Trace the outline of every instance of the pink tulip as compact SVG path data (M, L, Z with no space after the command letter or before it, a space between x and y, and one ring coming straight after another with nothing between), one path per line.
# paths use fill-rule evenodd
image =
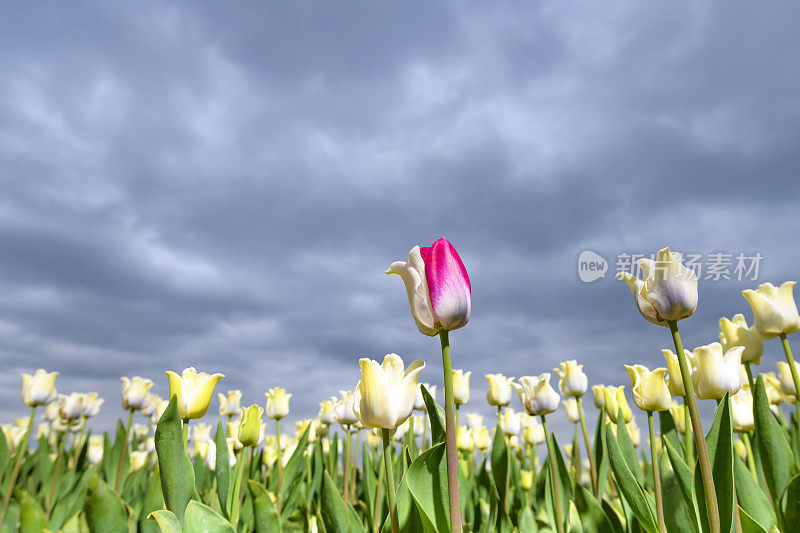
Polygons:
M400 276L404 281L411 311L420 332L426 335L433 336L442 330L453 330L462 327L468 323L471 310L471 286L467 272L455 248L445 238L441 238L428 247L415 246L409 253L408 262L397 261L391 264L386 273Z

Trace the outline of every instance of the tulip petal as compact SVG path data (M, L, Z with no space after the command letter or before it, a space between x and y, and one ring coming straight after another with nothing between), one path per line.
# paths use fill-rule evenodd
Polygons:
M386 271L387 274L400 276L406 287L410 310L420 332L426 335L433 336L438 333L434 320L426 278L425 267L419 247L415 246L409 253L408 262L398 261L392 263Z
M432 310L439 324L443 329L450 330L457 329L467 324L469 320L471 311L471 286L467 272L455 248L444 238L440 238L429 247L421 248L420 252L424 263Z

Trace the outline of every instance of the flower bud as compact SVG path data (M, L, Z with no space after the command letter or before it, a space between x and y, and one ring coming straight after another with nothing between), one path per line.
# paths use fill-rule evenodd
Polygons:
M579 408L577 399L573 397L565 400L564 405L566 413L567 418L570 422L575 423L579 422L580 418Z
M319 410L318 417L321 423L325 425L329 425L336 422L336 418L334 410L334 406L335 398L331 398L333 399L323 401L319 405L320 409Z
M770 339L782 334L790 334L800 331L800 316L793 295L794 281L787 281L778 288L771 283L761 284L755 291L748 289L742 293L750 304L755 316L755 328L764 339Z
M470 430L465 426L459 426L457 432L456 439L456 443L458 451L463 452L467 452L473 450L473 444Z
M789 365L787 362L778 362L777 365L779 373L779 378L781 391L784 395L791 396L796 395L796 390ZM795 360L794 364L798 373L800 373L800 365Z
M730 397L730 408L733 431L738 433L754 431L754 422L753 397L749 389L742 388Z
M579 365L576 360L570 360L565 362L560 363L560 368L554 369L560 378L559 387L561 394L565 397L580 397L584 395L588 388L588 379L585 373L582 371L583 365Z
M604 393L605 385L596 385L592 387L594 399L594 404L597 409L605 409Z
M459 369L459 370L452 370L453 391L454 403L457 405L461 405L466 404L469 400L469 380L471 375L471 371L467 371L466 373Z
M189 367L183 371L180 376L171 370L166 372L169 384L169 397L176 396L179 415L182 419L198 419L203 417L208 409L216 385L225 375L218 373L211 375L204 372L198 373L194 367Z
M482 453L483 453L490 447L491 443L491 439L487 428L482 426L478 428L473 428L471 431L471 436L475 447Z
M523 440L526 445L535 446L544 443L545 437L544 429L541 423L540 423L534 418L529 416L529 420L525 421L523 432Z
M533 472L528 470L520 470L520 485L521 489L527 491L531 489L533 485Z
M289 401L292 395L291 393L287 393L285 389L278 387L272 388L265 394L267 400L266 407L267 417L274 420L280 420L289 414Z
M358 420L355 414L354 407L357 400L356 395L353 391L339 390L340 397L339 399L331 398L334 403L334 413L336 422L343 426L349 426L355 424Z
M466 416L467 420L467 424L470 429L478 428L483 426L483 422L484 418L482 415L475 413L467 413Z
M514 377L507 378L501 374L488 374L485 376L489 384L489 390L487 393L487 400L490 405L495 406L507 406L511 397L511 387L514 380Z
M242 445L246 447L256 446L258 444L261 427L263 408L256 403L246 408L242 408L242 414L238 432L238 438Z
M137 451L139 450L130 452L130 473L136 472L142 468L147 464L148 458L148 453L145 451Z
M668 390L672 396L685 396L685 391L680 368L679 362L675 353L668 349L663 349L662 352L666 360L668 372L667 379ZM690 374L690 379L696 368L695 353L684 349L684 353L686 358L687 368Z
M104 398L100 398L96 392L91 392L84 394L83 404L84 402L84 410L83 415L88 418L95 417L99 412L100 408L104 402Z
M26 373L22 373L23 383L21 396L24 403L30 407L48 404L57 399L58 395L55 386L55 380L59 372L47 372L43 369L37 369L32 376Z
M549 383L551 375L547 372L538 376L525 376L520 378L518 382L513 384L526 411L530 415L543 415L554 412L557 408L561 398Z
M665 376L667 369L662 367L651 371L642 365L625 365L629 373L632 384L632 392L635 405L641 410L650 412L667 410L671 404L671 397L665 380Z
M612 422L616 425L620 409L625 423L629 423L632 418L632 412L629 406L626 398L624 394L624 386L614 387L616 386L606 386L604 393L604 399L607 413Z
M673 400L669 409L673 419L676 429L678 433L683 434L686 428L685 423L686 421L685 410L684 406L679 404Z
M521 414L515 412L513 408L507 407L500 418L500 426L505 436L509 437L513 435L517 435L521 430Z
M733 441L733 446L734 450L743 463L747 461L747 450L745 445L742 440L737 439Z

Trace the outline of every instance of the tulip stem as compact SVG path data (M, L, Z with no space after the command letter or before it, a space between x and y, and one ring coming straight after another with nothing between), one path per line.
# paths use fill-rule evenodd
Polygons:
M592 486L595 497L597 497L599 492L595 461L592 452L582 406L582 402L580 398L577 398L577 403L580 422L585 443L587 453L589 460Z
M798 399L798 405L800 405L800 379L788 340L786 333L781 333L780 336L793 381L795 388L795 395Z
M664 515L661 490L658 454L657 449L657 444L652 411L647 411L648 422L650 438L651 460L655 495L659 533L666 533L666 528L664 520Z
M399 523L395 500L395 492L393 466L389 451L391 444L391 436L392 430L382 428L384 465L386 475L387 495L389 504L392 530L393 533L399 533Z
M379 533L380 529L380 520L382 517L378 515L382 510L382 494L381 494L385 469L385 467L382 463L379 468L379 472L376 487L376 494L373 512L373 533Z
M452 369L449 342L449 333L446 329L439 332L441 344L443 363L445 398L446 436L446 453L448 480L448 491L450 512L451 532L458 533L462 532L459 493L455 418L455 407L453 389Z
M128 440L134 414L134 410L130 408L127 424L125 428L125 433L124 440L120 455L115 483L115 492L119 493L125 457L126 457L128 445ZM188 427L188 422L185 426L185 431Z
M184 451L188 451L188 443L189 423L190 423L188 418L184 418L186 419L183 419L182 432L183 437Z
M66 454L66 450L64 450L63 438L61 434L59 434L57 442L57 458L55 468L48 498L48 503L46 513L47 518L51 516L55 500L55 494L57 486L57 482L59 477L62 461Z
M361 442L361 433L360 429L356 428L356 441L351 462L350 493L350 501L357 502L356 498L357 482L357 466L358 458Z
M749 435L746 431L740 434L746 450L746 454L747 464L750 471L756 481L758 481L758 476L750 440Z
M278 476L276 500L276 511L280 517L282 500L281 495L282 478L283 474L282 451L280 429L280 420L279 417L276 421L276 432L277 452L278 472Z
M695 393L693 389L691 377L676 320L668 321L680 367L681 375L689 411L703 484L710 532L715 533L721 533L718 505L716 497L714 481L698 408Z
M416 457L416 451L415 453L416 443L416 438L414 430L414 416L413 414L408 419L409 423L409 427L408 432L411 437L410 442L410 454L412 458Z
M749 384L752 391L755 387L755 382L753 378L751 367L751 363L744 363L744 365Z
M35 416L36 406L34 405L31 410L26 431L23 438L20 442L19 447L15 452L14 463L14 467L3 498L2 511L0 514L0 529L2 527L10 499L18 476L21 468L24 452L27 451L29 437Z
M351 427L349 424L346 428L345 455L344 460L344 474L343 497L345 505L349 500L349 490L350 468L351 435Z
M564 529L563 516L561 504L561 496L559 487L555 455L556 453L546 422L545 415L541 415L541 418L548 450L548 461L551 477L553 493L553 501L554 503L556 524L558 533L564 533Z
M683 409L683 440L684 454L687 465L694 465L694 454L692 438L692 427L690 423L690 417L688 404L684 400Z

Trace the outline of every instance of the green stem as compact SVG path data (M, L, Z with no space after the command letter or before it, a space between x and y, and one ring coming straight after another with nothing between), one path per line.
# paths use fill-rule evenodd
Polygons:
M350 491L350 501L356 502L357 474L357 465L361 439L361 432L357 427L356 432L356 444L353 453L351 464Z
M795 389L795 395L797 399L797 405L800 410L800 378L786 334L783 332L780 336L794 385ZM800 432L798 432L798 437L800 440Z
M35 405L30 408L31 410L26 431L18 449L15 451L14 462L14 466L3 498L2 511L0 514L0 528L2 528L4 519L7 514L8 505L20 471L22 463L22 459L25 451L27 451L30 432L34 422L36 407Z
M694 465L694 445L692 441L692 427L690 423L690 417L688 404L686 403L684 398L683 413L683 443L685 460L688 465Z
M244 464L246 460L246 454L248 449L252 452L252 448L245 448L241 450L237 459L234 477L233 492L231 500L232 504L232 507L230 515L230 521L235 531L238 530L238 521L240 509L240 493L244 468Z
M756 481L758 481L757 469L756 468L753 453L749 436L749 434L745 432L740 434L746 450L747 460L747 464L750 471Z
M556 452L546 422L545 415L541 415L542 422L548 451L548 460L551 477L553 493L553 499L555 511L555 516L558 533L564 533L564 522L561 504L561 497L556 466Z
M744 363L744 365L749 384L750 384L751 390L754 390L755 384L753 377L750 363Z
M184 448L184 452L188 450L188 442L189 424L190 422L188 418L184 419L183 418L182 432Z
M280 419L276 419L276 433L277 451L278 473L277 493L276 502L276 509L280 517L282 500L281 495L282 480L283 474L282 453L282 449L280 435Z
M660 481L659 463L657 449L657 444L652 411L647 411L649 431L650 435L651 457L651 461L655 494L656 505L659 533L666 533Z
M715 533L720 533L721 530L718 507L713 476L694 390L692 384L691 377L676 321L668 321L676 351L690 415L694 437L703 484L710 532Z
M120 456L115 482L115 492L119 494L121 483L124 461L127 454L128 440L134 414L134 410L130 409L127 424L125 428L124 440ZM186 424L187 428L188 424Z
M77 469L77 465L82 445L83 437L85 432L85 428L87 419L84 417L81 429L79 434L77 438L73 442L72 446L74 449L73 455L74 457L74 465Z
M459 492L455 418L455 408L453 392L452 370L448 331L443 329L439 333L441 344L443 363L445 399L446 433L446 451L448 482L448 490L451 525L451 533L458 533L462 532Z
M585 421L584 414L582 407L582 402L579 397L577 400L580 422L585 443L587 453L589 460L592 486L595 497L597 497L599 492L596 467L594 456L592 452L588 433Z
M395 500L395 496L394 477L392 461L389 451L391 443L391 430L382 428L383 446L384 466L386 474L387 495L389 504L392 530L393 533L399 533L399 523Z
M374 504L373 517L373 533L379 533L382 516L379 515L382 509L382 492L385 467L383 463L379 466L379 472L376 487L376 496Z
M346 434L347 434L345 443L344 474L343 498L345 505L349 500L349 491L350 469L351 434L351 427L349 424L346 429Z
M55 494L63 457L65 452L63 454L63 444L62 435L59 434L57 444L57 459L49 494L48 499L47 511L46 515L49 519L51 515L55 501Z
M414 431L414 417L413 412L409 419L409 427L408 432L410 436L410 451L411 457L416 457L416 439Z

